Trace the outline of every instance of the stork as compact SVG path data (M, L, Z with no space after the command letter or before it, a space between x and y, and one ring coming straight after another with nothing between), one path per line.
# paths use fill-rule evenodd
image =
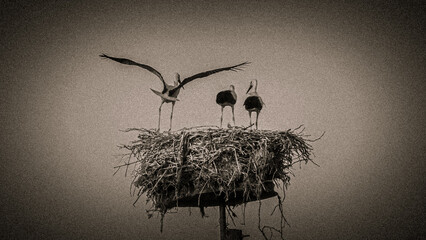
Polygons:
M155 94L161 97L162 101L159 108L158 127L157 131L160 130L161 110L163 103L172 103L172 106L170 118L170 125L169 132L172 127L173 111L176 101L180 101L177 98L181 88L184 89L184 85L196 79L203 78L218 72L225 71L234 71L243 70L239 68L250 63L248 62L244 62L233 66L215 69L204 72L202 72L186 78L181 81L180 76L177 72L176 77L176 81L174 81L174 85L170 85L166 83L164 79L160 73L152 67L144 64L138 63L128 59L112 57L105 54L103 54L99 57L107 58L123 64L134 65L140 67L149 71L157 76L161 81L163 85L163 89L161 92L151 89Z
M237 100L237 96L235 92L235 87L232 85L230 85L230 89L219 92L216 97L216 103L220 105L221 107L221 116L220 127L222 127L223 117L223 111L224 107L229 106L231 107L232 111L232 117L234 125L235 126L234 106Z
M250 92L250 91L253 87L253 81L250 82L250 85L248 89L246 94L250 95L245 99L244 104L245 108L249 113L250 122L250 126L252 125L251 118L251 114L252 112L256 112L256 129L258 129L258 117L263 106L264 105L265 105L260 96L258 95L257 90L258 81L255 78L254 83L255 81L255 86L254 91Z

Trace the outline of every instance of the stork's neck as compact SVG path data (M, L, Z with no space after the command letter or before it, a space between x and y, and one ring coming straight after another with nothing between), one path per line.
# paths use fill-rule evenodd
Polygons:
M179 73L176 73L176 80L174 82L174 86L177 87L181 82L181 81Z

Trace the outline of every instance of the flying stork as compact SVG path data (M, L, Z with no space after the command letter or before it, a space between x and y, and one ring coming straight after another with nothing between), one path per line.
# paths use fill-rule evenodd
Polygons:
M220 127L222 127L223 117L223 111L224 107L229 106L231 107L232 111L232 117L234 125L235 126L234 106L237 100L237 96L235 92L235 87L232 85L230 85L230 89L219 92L216 97L216 103L220 105L221 107L221 116Z
M260 96L258 95L257 90L258 81L255 78L255 86L254 91L253 91L249 93L253 86L253 81L250 82L250 85L248 89L246 94L250 95L245 99L244 104L245 108L249 113L250 122L250 126L252 125L251 118L251 114L252 112L256 112L256 129L258 129L258 117L263 106L264 105L265 105Z
M172 107L170 119L170 126L169 131L171 130L172 126L173 111L176 101L180 101L177 98L181 88L184 89L184 85L194 80L199 78L203 78L216 73L223 71L234 71L243 70L239 68L250 63L248 62L244 62L233 66L215 69L204 72L202 72L186 78L181 81L180 76L177 72L176 77L176 81L174 81L174 85L167 84L161 74L156 70L150 66L144 64L138 63L128 59L112 57L105 54L103 54L99 57L107 58L123 64L134 65L140 67L149 71L157 76L161 81L163 85L163 89L161 92L151 89L155 94L161 97L162 101L159 108L158 128L157 131L160 131L161 108L164 103L172 103Z

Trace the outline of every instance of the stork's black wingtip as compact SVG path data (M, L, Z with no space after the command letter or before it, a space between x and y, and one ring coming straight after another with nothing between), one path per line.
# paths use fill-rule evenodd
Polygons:
M242 67L250 64L252 62L245 61L245 62L239 64L235 67Z
M242 68L250 64L252 62L245 61L247 62L244 62L235 66L234 69L236 70L240 70L238 71L244 70Z
M105 54L103 53L98 56L105 58L109 57Z

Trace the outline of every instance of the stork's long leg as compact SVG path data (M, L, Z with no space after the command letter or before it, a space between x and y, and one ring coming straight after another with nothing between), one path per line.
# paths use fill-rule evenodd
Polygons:
M224 106L221 106L221 117L220 124L220 128L222 128L223 116L223 114Z
M163 100L161 104L160 103L159 112L158 126L157 131L161 130L160 129L161 115L161 109L164 102Z
M232 104L231 109L232 107L232 112L234 127L235 125L235 120L234 111L234 107Z
M175 102L172 102L172 106L170 120L170 126L169 131L170 131L172 127L172 123L173 113Z
M251 130L252 126L251 125L252 125L251 118L251 111L249 111L250 125L249 124Z
M255 112L257 113L256 116L256 131L258 128L258 117L260 112Z

